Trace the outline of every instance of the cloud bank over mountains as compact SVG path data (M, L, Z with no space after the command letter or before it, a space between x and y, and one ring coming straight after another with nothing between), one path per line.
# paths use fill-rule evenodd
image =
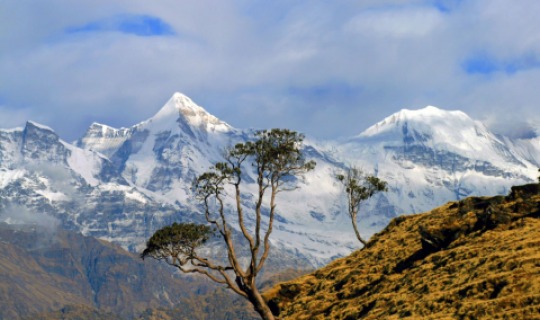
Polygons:
M0 3L0 128L20 126L29 118L55 128L63 137L75 140L93 120L119 127L131 125L154 114L172 92L181 91L192 97L212 113L236 127L289 127L321 138L355 135L379 119L400 109L434 105L449 109L460 109L506 134L538 121L537 103L540 97L537 85L540 79L540 21L536 17L540 4L533 0L510 3L506 1L415 0L330 2L326 1L244 1L240 0L210 1L86 1L49 0L45 1L10 0Z

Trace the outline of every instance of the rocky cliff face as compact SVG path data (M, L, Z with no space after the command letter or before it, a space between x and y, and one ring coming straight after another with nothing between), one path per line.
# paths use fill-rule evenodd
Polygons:
M113 155L118 149L132 134L132 130L124 128L122 129L117 129L98 123L93 123L87 131L84 137L74 143L78 147L99 152L109 157Z
M253 131L236 129L211 115L184 95L175 94L155 116L132 127L118 129L95 123L91 125L86 134L73 145L62 141L51 129L29 121L25 128L0 131L0 222L16 218L11 209L22 207L34 213L43 213L59 219L65 228L115 242L132 251L138 251L155 230L174 221L202 221L200 204L192 196L191 181L221 159L221 153L224 148L251 138ZM308 159L317 161L316 169L298 180L299 189L278 195L277 221L272 238L277 260L285 267L299 262L317 266L348 253L358 246L346 214L346 204L334 175L348 165L354 165L389 182L389 192L375 196L361 207L360 227L364 235L368 236L381 229L395 216L424 211L450 200L457 200L467 196L505 194L511 186L535 180L540 150L539 140L515 141L498 137L463 113L429 107L419 110L404 110L387 118L355 137L338 141L316 141L307 137L304 148ZM253 206L254 178L246 167L244 204L248 212ZM234 203L230 198L228 203L232 211ZM235 217L232 213L230 217L233 227ZM248 217L248 225L255 222Z

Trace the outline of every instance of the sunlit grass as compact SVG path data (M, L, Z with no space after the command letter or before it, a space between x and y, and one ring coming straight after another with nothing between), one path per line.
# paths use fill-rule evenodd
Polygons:
M538 213L540 206L540 195L524 193L515 197L473 198L446 204L427 213L396 218L382 231L371 239L367 247L310 274L267 290L265 295L283 319L511 319L538 319L540 314L540 220ZM424 253L418 226L424 227L430 234L451 234L449 243L434 252ZM484 225L476 222L491 211L495 212Z

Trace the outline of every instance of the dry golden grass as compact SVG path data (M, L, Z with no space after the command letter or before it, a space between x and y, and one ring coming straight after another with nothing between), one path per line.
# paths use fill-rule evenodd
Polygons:
M449 203L428 213L395 218L386 228L371 239L367 247L312 273L289 282L279 284L265 293L265 297L281 319L527 319L540 319L540 196L536 187L532 192L524 186L524 189L516 188L512 196L488 198L469 198L459 202ZM420 226L428 233L448 241L435 250L428 251L421 241ZM487 220L482 223L478 221L488 216Z

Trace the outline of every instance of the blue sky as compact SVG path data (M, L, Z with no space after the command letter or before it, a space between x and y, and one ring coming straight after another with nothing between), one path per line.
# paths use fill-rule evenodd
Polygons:
M477 74L490 75L499 73L503 73L510 75L523 71L540 68L540 58L536 53L531 53L521 57L513 57L508 60L501 60L487 54L481 54L473 55L464 61L463 68L467 74Z
M68 34L79 33L93 33L116 32L144 37L165 36L171 36L175 35L173 28L167 23L158 17L151 16L143 14L121 14L108 17L79 26L73 26L66 28L65 32Z
M187 95L214 115L238 128L288 127L318 138L332 138L356 135L379 120L403 108L416 109L430 104L446 109L461 109L500 133L521 132L528 125L539 127L540 73L540 18L540 2L533 0L514 2L503 0L366 0L362 1L288 0L265 1L259 0L172 0L150 1L136 0L96 1L44 0L8 0L0 2L0 128L20 126L30 119L53 127L65 140L73 140L81 136L93 120L118 127L131 125L152 117L176 90Z

